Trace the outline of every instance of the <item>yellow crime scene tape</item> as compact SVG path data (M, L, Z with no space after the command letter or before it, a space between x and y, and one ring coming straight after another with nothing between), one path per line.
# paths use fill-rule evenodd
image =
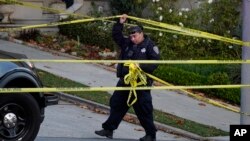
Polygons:
M202 89L223 88L235 88L250 87L250 85L214 85L192 86L174 86L170 84L165 81L158 78L150 74L143 72L141 69L137 70L136 69L140 67L131 66L132 62L142 62L144 61L140 61L122 60L108 60L106 61L124 63L131 68L129 74L126 75L124 80L126 84L130 84L132 86L130 87L85 87L81 88L77 87L53 88L0 88L0 93L6 93L27 92L59 92L80 91L101 91L122 90L130 90L129 97L127 101L128 106L132 106L137 100L136 90L168 90L166 89L173 90L180 90L197 99L204 102L212 104L216 106L221 107L234 112L240 113L241 112L237 109L232 108L222 104L214 100L206 98L196 94L190 92L184 89ZM96 63L97 62L105 62L105 60L35 60L36 62L40 61L59 62L63 63L70 62L75 63L75 61L80 62ZM156 81L168 86L141 87L136 87L142 85L146 85L146 81L145 75L151 78ZM0 62L8 60L9 61L18 61L18 62L27 60L26 59L22 60L10 59L12 60L4 59L0 59ZM138 75L139 77L141 82L137 85ZM135 98L131 101L132 94ZM240 114L250 115L250 114L242 113ZM149 63L148 62L147 59L145 62ZM153 62L157 63L157 60ZM171 63L175 64L174 61ZM181 62L186 62L184 61L180 61L181 64ZM189 60L192 61L196 61L194 60ZM29 60L32 61L34 60ZM219 60L214 60L217 61ZM225 61L228 62L230 61Z
M0 93L17 93L36 92L61 92L78 91L109 91L118 90L122 91L127 90L132 90L135 88L127 87L59 87L55 88L0 88ZM137 87L134 89L139 90L171 90L188 89L209 89L214 88L212 89L223 88L235 88L250 87L250 84L240 85L210 85L192 86L162 86L144 87Z
M147 83L147 78L145 74L144 72L143 74L143 72L139 66L134 63L126 63L123 65L129 67L129 72L128 74L124 76L124 83L131 86L132 90L130 90L129 95L127 100L127 104L129 107L133 105L137 100L137 95L136 90L135 88L142 85L146 85ZM132 97L133 96L134 96L134 100L131 101Z
M14 28L6 28L0 29L0 31L4 32L5 31L16 31L25 29L38 28L44 27L55 26L69 24L79 23L88 22L99 20L111 19L116 17L118 16L111 16L109 17L103 17L97 18L83 19L68 21L60 22L56 22L44 24L31 25L27 26L20 27Z
M27 2L23 2L15 0L0 0L0 1L5 2L11 4L18 4L18 5L30 7L36 9L40 9L51 12L61 14L66 14L71 16L80 17L89 18L91 19L92 17L80 14L72 13L63 10L55 9L51 8L42 6L35 5L31 3ZM21 28L16 28L0 29L0 31L16 31L26 29L34 28L38 28L43 27L50 26L50 25L36 25L35 27L33 26L25 26ZM176 31L163 29L150 27L146 26L143 27L146 29L154 30L158 31L171 33L185 35L189 35L188 33L184 33ZM58 22L60 23L52 24L51 24L51 26L60 25L67 24L71 24L71 22ZM101 19L105 21L114 23L114 21L111 21L107 19ZM128 25L135 25L133 24L125 24ZM118 15L117 17L119 17ZM72 21L74 21L73 19ZM94 19L93 21L95 21Z
M249 64L250 62L250 60L67 60L61 59L57 60L43 59L0 59L0 62L20 62L27 61L31 62L50 63L132 63L149 64Z
M128 88L120 87L122 88L116 87L97 88L99 87L85 88L0 88L0 93L26 92L46 92L79 91L97 91L120 90L130 90L130 94L136 94L135 90L141 90L162 89L170 89L174 90L175 89L182 90L194 97L198 99L218 106L224 108L231 110L235 112L239 112L240 111L225 106L215 101L201 97L189 92L183 89L197 89L220 88L232 88L249 87L249 85L211 85L209 86L173 86L151 87L134 87ZM129 16L128 18L144 23L166 29L162 29L151 27L144 27L148 29L155 30L172 33L185 35L205 38L217 40L239 45L250 46L250 42L245 42L238 40L232 39L217 35L192 29L177 26L150 20L147 20L135 17ZM165 63L174 64L232 64L249 63L249 60L172 60L174 61L166 60L159 61L151 60L143 60L141 61L135 61L136 63L156 63L161 64ZM115 16L96 18L92 18L76 20L71 21L50 23L46 24L34 25L26 26L18 28L10 28L0 29L0 31L4 31L21 30L25 29L52 26L77 23L84 22L89 22L99 20L105 20L120 17L119 15ZM79 62L90 63L102 63L106 62L127 63L133 63L134 61L128 60L94 60L34 60L36 59L30 60L27 61L38 62L69 62L75 63ZM0 0L0 1L12 3L41 9L56 13L63 13L71 15L81 17L85 17L82 15L76 14L50 8L41 6L37 6L32 4L18 1L14 0ZM156 77L146 73L147 76L152 78L164 84L170 84ZM4 59L0 59L0 62L5 61L19 61L12 59L13 60ZM139 84L133 84L133 81L127 82L136 86ZM24 61L27 59L22 59L20 61ZM133 102L127 104L133 104ZM246 114L245 112L240 114Z
M206 32L204 32L197 30L183 27L179 26L172 25L165 23L149 20L136 17L130 16L128 16L128 18L144 23L152 25L159 27L160 27L173 30L183 32L192 35L197 36L204 37L216 40L227 42L234 44L248 46L250 46L250 42L242 42L244 41L228 38L214 34Z
M88 91L108 91L117 90L121 91L128 90L132 91L135 90L175 90L194 89L202 89L221 88L235 88L250 87L250 83L249 85L218 85L190 86L163 86L143 87L138 87L134 88L130 87L67 87L47 88L0 88L0 94L7 93L18 93L37 92L70 92L74 91L76 92L83 91L81 92ZM234 112L240 113L240 112L239 110L225 106L226 105L221 104L216 101L193 94L189 92L188 94L199 100L221 107ZM245 115L250 115L250 114L246 114L246 112ZM241 113L241 114L245 114L243 113Z
M250 46L250 42L244 42L240 40L233 39L213 34L192 29L179 26L172 25L160 22L149 20L131 16L128 16L128 18L144 23L152 25L163 28L167 28L166 29L162 29L150 27L145 27L145 28L153 30L155 30L172 33L185 35L199 37L217 40L227 42L234 44L246 46ZM31 26L27 26L19 28L16 28L0 29L0 31L2 31L19 30L33 28L38 28L43 27L60 25L67 24L78 23L83 22L87 22L99 20L106 20L119 17L122 15L108 17L96 18L91 18L88 16L86 16L79 14L70 13L66 11L51 8L40 6L35 5L27 2L22 2L15 0L0 0L0 1L13 4L17 4L34 8L41 9L52 12L57 13L65 13L69 15L80 17L86 17L92 20L75 20L64 22L58 22L47 24L35 25ZM167 29L172 29L170 30L165 30Z
M215 100L204 97L201 96L188 91L185 89L177 89L189 95L190 96L195 98L199 100L204 102L209 103L216 106L229 110L233 111L234 112L239 112L237 113L241 112L237 109L231 108L216 101ZM146 75L156 81L168 86L172 86L175 87L175 86L165 81L150 74L146 73ZM209 87L205 86L202 87L206 88L213 88L215 87L220 88L218 87L223 88L227 88L223 86L228 86L228 88L234 88L239 86L241 87L245 87L242 85L209 85ZM193 86L188 86L191 87ZM200 88L202 89L204 88ZM248 115L250 115L249 113Z

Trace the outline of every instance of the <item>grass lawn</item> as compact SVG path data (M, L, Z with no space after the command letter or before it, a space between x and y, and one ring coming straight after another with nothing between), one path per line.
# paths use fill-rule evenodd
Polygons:
M168 113L165 113L158 110L154 110L154 117L155 121L157 121L161 123L187 131L204 137L219 136L228 136L229 134L230 133L215 128L210 126L200 124L193 121L192 121L175 116ZM38 70L38 73L44 85L44 86L49 87L89 87L87 86L82 84L68 79L57 76L41 70ZM109 99L111 95L106 92L68 92L68 94L70 94L89 100L100 103L101 104L108 105L109 101ZM134 112L131 107L129 112L134 114Z

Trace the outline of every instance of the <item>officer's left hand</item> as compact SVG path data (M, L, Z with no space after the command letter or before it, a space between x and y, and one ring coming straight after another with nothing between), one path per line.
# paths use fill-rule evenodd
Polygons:
M128 15L127 14L123 14L120 18L120 22L121 24L125 23L126 20Z

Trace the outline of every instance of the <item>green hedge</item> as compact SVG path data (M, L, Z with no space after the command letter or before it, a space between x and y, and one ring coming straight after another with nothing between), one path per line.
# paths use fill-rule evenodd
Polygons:
M98 22L81 23L64 25L60 25L59 28L59 33L63 35L65 35L69 37L77 40L77 38L79 38L81 43L88 45L98 46L99 47L105 49L103 48L108 48L112 50L116 49L115 48L115 44L113 40L112 39L111 32L111 28L112 24L111 23L107 24L109 23L106 24L101 21L96 21ZM72 19L67 19L70 20Z
M219 72L211 73L212 74L206 76L202 75L179 68L171 66L159 66L159 67L154 73L154 75L170 83L177 85L189 85L187 86L196 85L224 85L229 84L231 83L228 75L224 72L223 73ZM203 89L197 90L203 92L209 97L223 99L231 103L238 104L240 104L240 90L239 88L229 89L223 89L219 88L221 89Z
M225 99L233 103L239 104L240 102L240 90L239 88L229 89L223 89L220 88L216 89L206 89L205 91L208 96L213 97L224 99ZM218 73L214 73L208 76L207 80L207 84L210 85L225 85L230 84L230 80L228 75L224 72L216 72Z
M206 77L202 76L192 72L188 72L178 68L169 66L159 66L157 70L154 73L154 75L168 82L172 83L176 85L195 85L204 84L206 81Z

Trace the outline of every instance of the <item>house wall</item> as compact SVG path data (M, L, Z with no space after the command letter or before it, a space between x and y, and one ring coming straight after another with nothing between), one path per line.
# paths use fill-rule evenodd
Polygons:
M41 9L37 9L31 8L26 6L16 5L14 9L14 13L11 15L11 19L23 19L21 18L30 19L28 18L32 19L41 18L42 16L42 11ZM36 5L42 6L43 4L43 0L23 0L21 1L28 2L29 2Z
M37 20L39 21L40 19L53 18L53 14L52 13L47 11L26 6L16 5L14 7L14 12L11 16L11 18L15 24L15 20L16 22L28 20ZM91 6L91 2L95 3L95 5L105 12L108 12L109 10L109 0L73 0L75 1L83 3L82 7L75 12L76 13L85 15L89 14L92 9L93 11L93 7ZM22 1L31 3L35 5L53 8L60 9L63 11L67 9L66 8L65 3L60 0L20 0Z

